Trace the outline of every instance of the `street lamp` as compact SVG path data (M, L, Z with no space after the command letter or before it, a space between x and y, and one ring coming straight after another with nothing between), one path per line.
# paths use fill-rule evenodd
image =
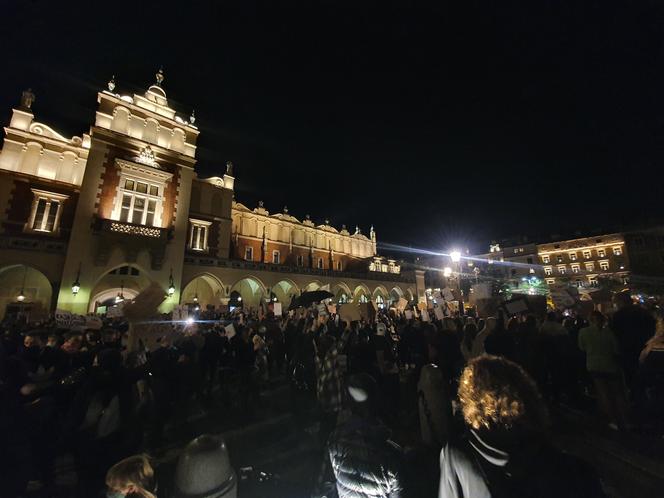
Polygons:
M174 279L173 281L172 269L171 269L169 277L169 286L167 292L168 292L168 296L171 297L175 292Z
M79 283L80 275L80 271L81 269L79 264L79 268L74 282L71 287L73 295L76 296L80 290L80 281Z
M460 261L461 257L461 252L457 250L452 250L454 251L451 251L450 255L452 262L456 262L457 263Z
M443 269L443 273L444 277L449 278L452 274L452 268L448 267L446 267Z

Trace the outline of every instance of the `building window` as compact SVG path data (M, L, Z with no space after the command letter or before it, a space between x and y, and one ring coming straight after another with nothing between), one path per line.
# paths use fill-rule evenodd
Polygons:
M579 279L575 281L575 286L579 288L582 288L584 286L583 281Z
M546 278L546 283L549 285L555 284L555 278L548 278L547 280Z
M303 265L304 260L302 255L297 255L297 266L302 267Z
M278 250L274 250L272 253L272 263L275 264L280 264L280 253Z
M336 263L337 272L338 271L342 271L342 264L340 260L339 259Z
M147 182L132 178L122 177L119 190L120 196L120 206L119 221L142 225L157 226L156 214L158 205L162 202L160 194L161 190L160 185Z
M586 266L586 271L594 271L594 264L592 263L586 263L585 268Z
M601 269L604 270L608 270L609 268L609 262L607 261L601 261L599 264Z
M576 261L577 259L577 253L575 252L571 252L573 253L569 253L569 257L570 261Z
M587 259L591 258L592 255L591 250L584 250L583 252L583 256L586 260Z
M601 248L603 249L597 249L598 257L604 257L606 256L606 252L605 249Z
M323 269L323 260L322 258L318 258L317 263L317 268L319 269Z
M548 255L544 255L543 257L542 255L542 259L543 263L549 263L550 261L550 257Z
M595 287L598 285L598 281L596 277L597 276L589 276L588 279L589 285Z
M527 264L533 264L533 259L532 257L528 257L527 260Z
M245 260L249 261L253 261L253 247L249 246L246 246L245 249Z
M31 231L53 233L57 232L59 228L59 223L61 215L63 203L69 196L44 191L36 189L32 189L34 197L30 216L26 225L26 230Z
M564 266L559 266L558 269L559 273L562 275L566 274L566 267Z
M562 255L558 255L557 257L557 261L558 263L562 263L564 260Z
M579 273L580 269L580 265L578 264L572 264L571 267L572 273Z
M550 267L545 267L544 270L545 275L551 275L552 273L552 268Z
M190 218L189 248L196 251L207 251L208 247L208 237L209 227L211 226L211 222L193 219Z
M622 248L618 246L619 247L613 247L613 254L617 256L623 255L622 254Z

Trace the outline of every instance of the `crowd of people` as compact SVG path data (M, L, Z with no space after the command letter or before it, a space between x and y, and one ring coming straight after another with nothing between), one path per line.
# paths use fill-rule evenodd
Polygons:
M596 311L587 316L552 311L542 318L527 313L511 317L502 312L482 318L471 312L450 314L441 320L423 321L392 309L378 312L374 319L346 322L326 307L299 308L279 317L267 310L203 313L194 320L174 323L162 316L146 329L119 319L105 319L100 330L62 330L53 322L29 326L24 323L4 324L0 353L0 420L2 496L24 496L28 487L53 488L55 458L66 453L73 456L77 475L77 497L99 496L107 486L110 496L178 496L155 486L154 470L142 452L159 452L167 428L186 423L192 400L203 406L214 397L234 406L248 420L260 407L259 391L274 382L288 381L292 395L291 407L298 427L315 427L323 465L312 486L321 491L327 482L335 482L339 497L413 497L413 455L395 443L395 428L403 433L410 416L416 415L419 443L438 457L429 458L438 468L439 482L430 483L440 497L559 496L603 496L592 469L554 449L549 439L550 417L560 403L586 410L589 399L596 400L600 418L612 429L662 434L664 387L664 322L655 311L634 303L628 294L619 294L611 317ZM151 484L141 491L138 481Z

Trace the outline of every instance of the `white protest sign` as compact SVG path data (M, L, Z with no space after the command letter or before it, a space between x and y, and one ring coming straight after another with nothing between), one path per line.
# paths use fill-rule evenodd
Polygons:
M454 295L451 289L446 287L447 288L442 289L442 294L445 301L453 301L455 300Z
M103 325L101 318L94 314L90 313L85 316L85 328L93 330L100 330Z
M273 305L273 311L275 316L282 316L282 304L278 302L275 302Z
M69 328L71 320L71 313L67 311L57 309L55 313L55 317L56 323L59 328Z
M431 321L430 320L429 314L427 310L421 310L421 317L422 321L427 322Z
M443 320L444 316L444 313L442 309L443 308L437 307L433 309L437 320Z
M472 288L475 299L486 299L491 298L492 293L490 284L486 283L481 283L479 284L475 284Z
M405 310L404 313L406 319L409 320L413 318L413 312L409 310Z
M236 335L236 331L234 326L231 322L229 325L225 326L226 333L226 337L230 340L231 339Z
M73 330L78 330L80 331L85 330L86 326L86 317L79 315L73 314L72 316L71 314L70 329Z

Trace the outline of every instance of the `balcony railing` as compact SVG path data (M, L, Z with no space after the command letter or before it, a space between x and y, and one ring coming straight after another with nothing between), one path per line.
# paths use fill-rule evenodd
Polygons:
M119 235L128 235L166 241L170 238L170 230L165 228L155 227L130 223L107 219L98 219L96 225L96 231L109 233L113 233Z
M231 268L252 271L266 271L282 273L289 273L311 275L340 278L348 278L368 280L379 280L396 282L411 283L415 281L414 276L399 274L367 271L365 272L353 272L318 269L298 266L279 265L275 264L253 262L241 260L227 259L222 259L211 257L196 257L190 254L186 254L184 259L185 263L204 266L212 266L226 268Z

